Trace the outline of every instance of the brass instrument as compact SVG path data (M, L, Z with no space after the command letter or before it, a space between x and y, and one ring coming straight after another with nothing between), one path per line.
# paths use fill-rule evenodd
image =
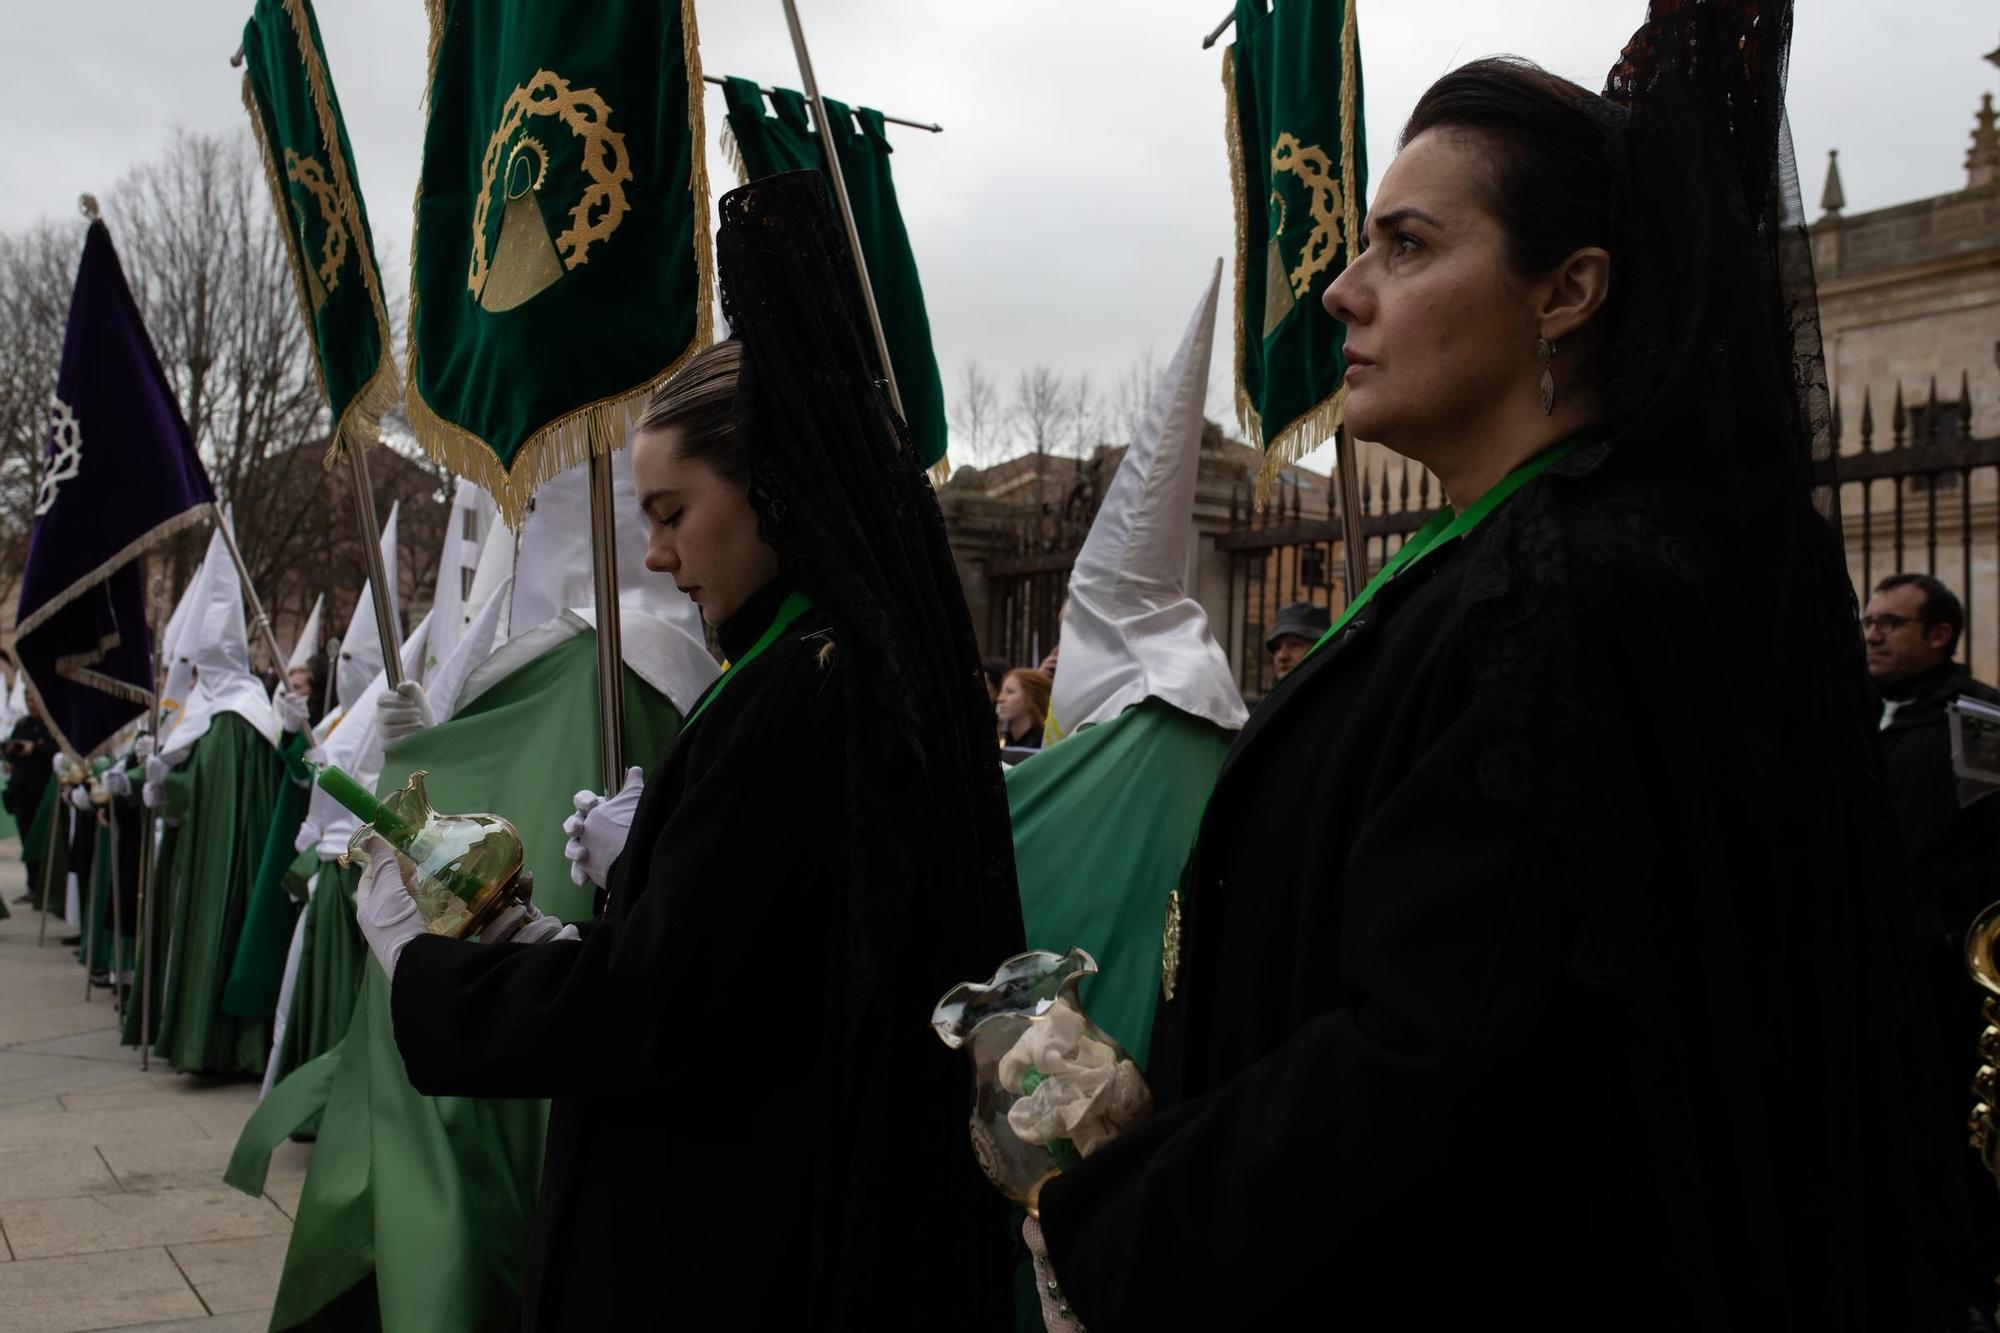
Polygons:
M1974 981L1988 993L1981 1012L1986 1022L1978 1046L1981 1063L1971 1086L1976 1102L1968 1122L1969 1141L1989 1170L2000 1176L2000 1131L1996 1130L1995 1107L2000 1104L2000 960L1996 960L1995 948L2000 942L2000 901L1986 907L1974 920L1966 936L1965 951L1967 968Z

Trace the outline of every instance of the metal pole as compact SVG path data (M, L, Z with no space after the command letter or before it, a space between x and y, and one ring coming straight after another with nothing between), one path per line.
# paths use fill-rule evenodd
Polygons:
M403 684L400 634L395 624L385 568L380 551L380 529L376 517L369 475L364 450L350 443L346 448L358 517L362 532L364 553L375 607L375 616L383 651L383 664L387 685L393 689Z
M321 702L323 719L325 714L331 712L337 698L336 682L338 657L341 641L336 635L324 640L323 656L326 663Z
M1235 21L1235 14L1232 13L1220 22L1205 37L1202 42L1202 49L1207 50L1212 48L1222 35Z
M67 807L60 780L56 779L56 791L51 813L48 838L42 870L41 918L38 930L37 948L43 947L45 943L49 899L52 891L51 882L55 849L58 844L58 829L63 822Z
M286 659L276 640L268 617L258 596L230 525L225 520L219 508L211 504L211 514L239 576L239 580L250 608L252 620L252 632L261 636L267 651L271 656L276 670L282 672Z
M623 720L621 623L619 615L615 501L611 457L604 453L593 453L589 461L589 481L593 576L595 596L601 748L606 794L617 793L623 782L622 726Z
M819 91L796 6L795 0L782 0L806 93L811 104L837 206L841 215L859 279L866 312L886 382L891 404L898 416L907 420L855 224L824 101Z
M114 798L107 805L109 835L108 842L111 857L110 880L112 919L112 951L107 967L110 978L115 1007L122 1011L124 997L121 979L122 913L120 903L121 844L118 828L118 812Z
M1346 603L1351 604L1365 586L1366 558L1358 485L1358 467L1355 459L1352 439L1346 425L1336 427L1336 463L1338 471L1343 538L1345 574L1347 582Z
M882 113L882 117L884 121L932 133L943 133L943 126L934 122L922 122ZM726 86L728 82L727 78L711 75L703 75L704 82L718 86ZM769 86L759 85L759 91L766 95L773 95L777 90Z
M153 811L142 804L139 895L140 935L137 945L139 967L137 979L140 990L141 1019L139 1029L139 1042L142 1072L149 1070L151 1005L150 978L153 964L154 942L152 928L157 860L155 845L156 821Z
M86 974L86 1004L92 1000L91 976L95 959L95 908L94 897L95 861L93 856L91 877L93 884L85 885L80 882L80 895L83 907L83 937L84 963ZM94 808L91 816L94 823Z

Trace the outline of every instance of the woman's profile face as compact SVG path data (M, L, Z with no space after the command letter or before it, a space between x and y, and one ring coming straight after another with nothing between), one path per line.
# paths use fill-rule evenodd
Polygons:
M1028 710L1028 697L1017 680L1010 676L1002 681L996 700L996 714L1000 723L1009 724L1026 719Z
M1401 150L1382 179L1366 224L1366 248L1323 293L1323 308L1346 326L1346 421L1354 434L1422 459L1429 440L1455 438L1469 426L1488 419L1506 395L1537 396L1539 383L1538 322L1529 293L1508 267L1504 232L1489 210L1485 188L1493 168L1482 136L1441 128L1421 133Z
M646 568L672 577L677 587L695 600L708 624L721 624L778 573L778 553L758 536L756 513L747 500L747 488L731 482L706 463L681 456L677 427L638 433L631 446L635 489L649 526Z

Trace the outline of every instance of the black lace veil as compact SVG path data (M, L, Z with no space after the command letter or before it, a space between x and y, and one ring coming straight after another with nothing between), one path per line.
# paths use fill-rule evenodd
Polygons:
M1594 821L1605 870L1587 907L1598 920L1585 968L1606 981L1623 1010L1640 1133L1660 1165L1666 1229L1682 1248L1660 1260L1707 1327L1891 1329L1939 1297L1941 1275L1962 1261L1962 1197L1953 1178L1957 1111L1946 1101L1938 1034L1925 1031L1924 1000L1948 960L1896 876L1853 591L1839 545L1830 408L1808 242L1784 110L1792 0L1656 0L1592 104L1614 175L1611 438L1554 473L1632 478L1699 505L1729 553L1723 576L1690 605L1716 607L1707 653L1689 647L1704 625L1663 627L1647 642L1660 697L1710 695L1709 736L1695 746L1667 740L1627 766L1634 779L1623 791L1554 793L1578 824ZM1599 648L1582 633L1564 687L1572 711L1630 709L1604 685L1633 647ZM1642 868L1649 825L1680 828L1689 845L1667 850L1668 876Z
M1003 780L972 629L936 499L903 425L890 408L864 328L858 280L819 171L773 175L722 196L718 248L724 314L744 353L734 410L752 455L751 500L787 580L833 622L849 750L845 767L828 769L829 799L842 801L852 835L824 885L800 885L800 893L838 896L843 943L827 1011L817 1017L818 1044L799 1065L827 1162L814 1182L815 1216L829 1223L815 1240L814 1307L827 1326L859 1327L917 1310L962 1327L967 1284L990 1284L986 1309L1005 1319L1007 1237L1002 1202L976 1169L965 1132L966 1070L930 1033L926 1019L940 993L1023 947ZM926 1177L931 1209L885 1206L883 1182L898 1174Z

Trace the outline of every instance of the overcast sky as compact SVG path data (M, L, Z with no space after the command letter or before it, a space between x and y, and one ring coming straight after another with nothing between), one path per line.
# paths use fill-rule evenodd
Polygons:
M946 388L967 359L978 359L1006 391L1019 369L1041 361L1109 386L1146 349L1169 356L1216 258L1234 253L1218 48L1203 52L1199 39L1231 9L1231 0L800 0L818 76L828 95L946 127L941 136L891 126L897 187L919 265ZM0 152L0 230L72 213L79 191L107 191L130 166L160 153L174 126L205 132L244 130L238 72L229 68L248 0L0 0L0 78L29 119ZM1981 92L2000 89L2000 72L1979 58L2000 43L1992 0L1806 0L1800 6L1792 61L1791 114L1809 213L1815 216L1827 149L1838 147L1850 213L1962 188L1964 154ZM1359 0L1369 154L1376 178L1391 159L1395 131L1425 85L1454 64L1496 51L1526 55L1594 89L1644 11L1642 0ZM406 285L410 209L421 147L425 18L420 0L322 0L317 9L386 278ZM800 86L779 0L698 0L705 71ZM724 116L719 89L707 94L709 168L718 194L735 180L714 145Z

